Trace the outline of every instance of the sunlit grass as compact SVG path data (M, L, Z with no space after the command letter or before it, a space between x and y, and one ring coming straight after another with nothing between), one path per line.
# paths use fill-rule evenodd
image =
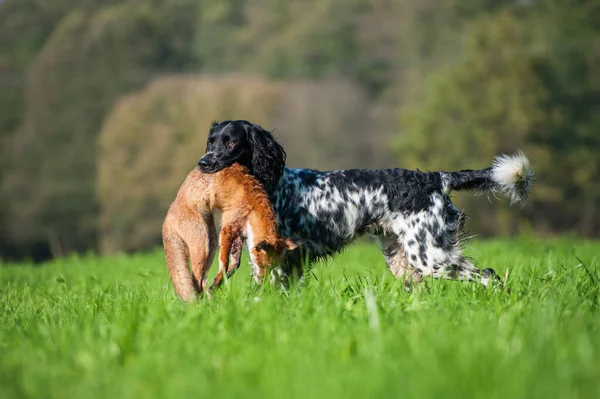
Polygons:
M333 260L316 265L308 285L284 295L269 289L252 288L247 267L243 267L210 302L203 300L183 306L173 294L161 251L149 254L108 258L72 257L41 266L25 265L0 265L0 397L109 398L206 397L340 398L413 397L550 398L600 397L600 243L573 239L550 240L522 239L471 242L467 251L481 268L491 267L508 279L506 292L466 283L429 281L428 286L409 295L387 270L375 245L357 244Z

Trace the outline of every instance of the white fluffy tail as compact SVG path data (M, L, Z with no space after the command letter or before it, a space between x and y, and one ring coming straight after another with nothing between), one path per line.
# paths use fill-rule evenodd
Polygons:
M495 158L492 163L491 176L496 186L496 190L511 199L511 203L524 203L527 199L528 194L534 174L532 170L528 159L521 151L513 155L502 155Z

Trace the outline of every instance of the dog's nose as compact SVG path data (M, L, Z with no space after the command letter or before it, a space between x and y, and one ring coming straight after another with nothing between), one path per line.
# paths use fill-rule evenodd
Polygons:
M198 166L202 167L206 167L208 166L208 162L202 158L198 161Z

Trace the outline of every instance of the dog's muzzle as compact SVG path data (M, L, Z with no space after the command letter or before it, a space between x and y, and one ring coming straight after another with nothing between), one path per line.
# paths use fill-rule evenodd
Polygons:
M201 172L205 173L209 173L217 171L216 170L216 162L212 154L208 153L199 159L198 164L198 168Z

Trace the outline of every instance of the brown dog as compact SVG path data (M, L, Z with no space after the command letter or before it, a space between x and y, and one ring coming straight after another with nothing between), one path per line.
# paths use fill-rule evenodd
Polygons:
M239 267L239 259L243 239L247 239L255 280L261 283L268 269L279 264L284 251L296 248L297 244L293 239L281 239L277 232L276 217L269 201L262 187L249 173L245 167L235 164L214 174L205 174L195 169L190 172L180 188L176 198L169 209L162 228L163 242L168 270L176 292L182 301L189 302L196 298L197 293L206 291L207 273L210 268L218 244L212 211L216 208L222 211L222 227L220 238L219 271L210 288L217 288L221 283L225 272L229 276ZM233 267L230 267L229 258L233 248L234 257ZM188 257L191 261L192 274L188 266Z

